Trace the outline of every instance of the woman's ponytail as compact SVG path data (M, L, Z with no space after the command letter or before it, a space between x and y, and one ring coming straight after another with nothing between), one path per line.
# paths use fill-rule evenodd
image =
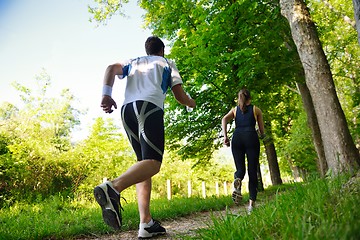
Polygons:
M240 90L238 94L238 104L240 108L240 109L244 114L247 110L246 102L250 99L251 99L250 92L245 88L244 88Z

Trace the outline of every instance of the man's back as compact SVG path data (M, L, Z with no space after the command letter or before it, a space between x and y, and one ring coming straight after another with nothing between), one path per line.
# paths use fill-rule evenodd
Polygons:
M150 55L134 59L124 64L123 71L123 77L127 76L127 82L125 92L125 97L124 104L139 100L149 101L162 108L165 98L167 89L177 84L181 84L182 82L181 78L175 64L171 61L159 56Z

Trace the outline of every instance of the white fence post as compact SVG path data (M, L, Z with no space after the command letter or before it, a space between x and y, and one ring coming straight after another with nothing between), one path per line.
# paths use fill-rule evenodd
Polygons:
M167 196L168 200L171 200L172 196L171 182L172 181L168 179L167 182Z
M167 179L167 199L170 200L172 199L172 181L169 179ZM192 197L192 184L191 180L188 180L187 183L187 194L188 198ZM215 181L215 193L218 198L220 195L220 183L217 181ZM202 181L202 197L205 198L207 197L206 188L206 182L204 181ZM228 194L228 186L226 181L224 181L223 184L224 191L224 195L227 196ZM104 182L107 181L107 177L103 179Z
M188 197L190 198L192 195L192 191L191 180L188 180Z
M203 180L202 185L202 192L203 198L206 198L206 184Z
M224 195L227 196L228 194L228 192L227 189L228 191L227 187L227 183L225 180L224 185Z
M215 183L215 185L216 195L219 196L219 184L217 180Z

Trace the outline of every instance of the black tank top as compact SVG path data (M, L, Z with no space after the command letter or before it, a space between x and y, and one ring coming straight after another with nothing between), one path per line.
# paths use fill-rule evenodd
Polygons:
M255 119L253 110L254 108L252 104L248 105L247 106L247 110L244 114L241 110L239 106L237 106L235 120L235 124L236 130L245 131L255 131L256 119Z

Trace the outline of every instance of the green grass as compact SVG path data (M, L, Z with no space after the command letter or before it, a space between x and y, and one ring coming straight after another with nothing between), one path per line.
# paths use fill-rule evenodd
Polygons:
M317 180L307 183L286 184L276 187L271 187L260 193L258 199L258 206L251 215L224 214L221 218L213 218L212 224L207 229L198 231L197 236L191 238L200 239L357 239L360 232L360 210L359 205L360 201L360 179L354 180L349 185L347 177L341 177L331 180ZM113 233L113 230L104 224L101 216L101 212L95 201L65 199L55 196L49 199L31 204L19 203L9 208L0 210L0 239L70 239L82 236L98 236ZM224 209L232 204L230 196L215 198L176 198L169 201L165 199L152 200L151 207L154 218L160 220L173 219L193 213L193 212ZM123 230L137 229L139 219L136 203L123 203ZM248 199L248 195L244 195L243 205Z
M50 199L32 204L17 204L9 208L0 210L0 240L4 239L8 240L15 239L70 239L75 237L84 235L91 236L97 236L105 234L113 233L113 230L104 224L101 215L101 210L95 201L79 200L75 201L58 197L53 197ZM166 199L159 199L152 201L151 206L154 218L159 220L172 219L199 211L224 209L226 205L232 204L230 197L221 197L219 198L208 198L205 200L201 198L192 198L174 199L170 201ZM123 217L123 226L121 230L138 229L139 219L137 208L137 204L121 202L124 208Z
M317 180L304 184L295 184L290 188L285 191L278 191L275 195L273 199L259 207L250 215L239 215L227 214L219 218L213 218L213 225L204 230L200 230L196 239L219 239L223 240L230 239L336 239L359 239L360 233L360 179L359 176L356 180L352 179L352 184L347 183L348 178L342 177L330 180Z

